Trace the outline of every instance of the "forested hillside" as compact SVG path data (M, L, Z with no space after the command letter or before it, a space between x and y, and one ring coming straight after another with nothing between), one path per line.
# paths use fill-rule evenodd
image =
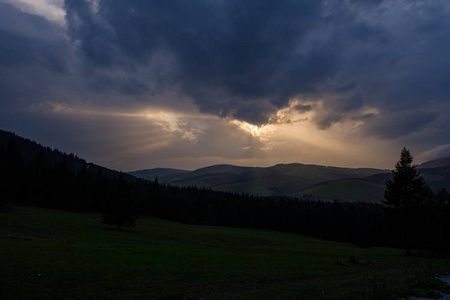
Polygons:
M0 130L0 148L4 151L10 151L14 152L17 151L24 164L43 163L47 166L54 166L62 163L71 171L76 172L85 167L88 173L100 173L109 177L116 177L120 172L97 165L93 163L89 163L85 160L72 153L68 154L37 143L37 142L21 137L11 132ZM130 179L134 177L124 173L123 177Z

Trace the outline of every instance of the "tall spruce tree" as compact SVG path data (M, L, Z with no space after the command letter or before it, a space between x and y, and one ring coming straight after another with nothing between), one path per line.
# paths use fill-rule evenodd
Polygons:
M433 193L426 183L424 179L418 172L416 168L418 166L412 164L413 157L408 149L402 148L400 159L396 164L395 169L392 173L393 177L386 182L386 187L384 195L385 201L382 202L391 218L391 224L393 229L402 245L406 250L409 256L411 253L411 248L417 246L424 231L420 224L423 222L423 217L429 202L432 199Z

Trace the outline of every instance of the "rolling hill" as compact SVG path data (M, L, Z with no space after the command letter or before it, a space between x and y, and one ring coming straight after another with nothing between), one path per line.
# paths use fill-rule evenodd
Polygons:
M425 168L429 168L444 167L450 166L450 157L443 157L445 158L441 158L429 161L423 163L418 166L419 169Z
M87 171L91 173L101 173L104 175L111 177L117 177L120 172L118 171L109 169L93 163L88 163L83 159L72 153L68 154L60 151L56 149L52 149L25 138L19 136L11 132L0 130L0 147L3 149L7 149L9 142L13 141L25 162L30 164L39 155L43 155L46 161L52 166L53 166L62 160L64 160L70 170L75 172L79 171L82 167L86 167ZM129 180L135 179L136 178L128 174L124 174L125 178Z
M168 168L154 168L156 169L146 170L140 170L134 171L127 173L138 178L140 178L152 181L158 178L167 177L173 175L180 174L184 174L190 172L190 171L178 169Z
M334 200L350 201L379 202L384 199L385 182L392 177L391 172L381 173L358 179L353 178L349 179L322 182L312 187L297 193L292 194L291 196L325 200L329 201ZM429 187L435 191L442 189L450 190L450 166L445 167L436 167L418 168L419 172L424 178Z
M152 181L158 178L159 183L183 187L195 186L201 188L208 188L218 191L265 196L272 196L287 195L309 199L357 201L380 202L383 198L384 188L386 180L391 177L391 172L387 170L364 168L344 168L293 163L291 164L280 164L270 167L246 167L230 165L215 165L202 168L193 171L177 169L161 168L141 170L130 172L126 175L130 180L137 177ZM73 154L67 154L18 136L10 132L0 130L0 146L5 150L12 138L26 161L30 162L40 154L44 154L48 162L53 165L64 158L69 168L77 172L82 166L86 166L89 172L95 173L100 172L111 177L117 177L119 172L95 164L89 163ZM444 158L421 164L418 169L430 187L436 191L442 188L450 190L450 173L449 158Z
M291 164L280 164L270 167L245 167L229 165L215 165L191 171L168 169L166 175L159 169L142 170L128 173L138 177L145 178L154 177L157 173L159 183L168 184L184 187L193 186L221 191L226 191L264 196L281 195L296 195L323 182L328 182L336 180L349 179L355 178L360 179L378 174L390 173L386 170L363 168L343 168L293 163Z
M348 201L378 202L382 201L385 187L384 184L379 184L368 181L364 179L345 179L322 183L298 193L291 195L298 197L315 198L325 200L337 200Z
M209 188L219 191L258 195L259 196L271 196L288 195L308 199L318 199L326 201L338 200L349 201L379 202L384 199L384 190L386 181L392 176L389 170L362 168L344 168L294 163L292 164L281 164L266 168L256 167L245 167L229 165L215 165L191 171L172 169L153 169L130 172L134 176L148 179L157 176L159 183L183 187L194 186L201 188ZM430 187L436 191L442 188L450 190L450 166L444 166L448 160L444 159L422 164L418 169Z

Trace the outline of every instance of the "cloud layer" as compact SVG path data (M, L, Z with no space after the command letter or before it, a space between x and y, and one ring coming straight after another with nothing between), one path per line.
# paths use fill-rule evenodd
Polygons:
M314 0L292 1L246 1L224 0L172 1L67 0L61 2L36 2L34 9L27 1L0 2L0 109L4 118L0 125L14 131L37 134L38 130L21 125L21 118L28 118L26 124L43 117L43 108L51 108L45 118L50 123L63 120L53 107L72 107L79 112L126 111L135 113L144 109L175 112L178 125L158 132L170 132L171 138L158 153L153 146L147 149L155 155L172 155L180 161L184 155L197 159L215 160L252 159L252 163L272 161L301 139L294 134L307 128L310 140L333 133L333 137L349 147L364 149L368 142L393 149L405 145L422 152L450 143L447 133L449 128L450 62L447 55L450 47L450 5L449 1L322 1ZM107 123L124 122L116 113L100 117ZM258 135L236 124L247 124L266 129ZM229 147L214 146L218 134L225 136ZM84 126L76 122L66 126L67 132L76 131ZM286 130L284 143L272 134ZM297 152L289 157L293 161L305 161ZM95 129L91 133L107 135L107 129ZM343 154L336 158L348 165L350 160ZM57 19L62 9L65 13L65 19ZM323 156L329 146L322 144ZM152 127L156 119L147 119ZM155 132L155 144L161 135ZM46 136L43 128L38 137ZM186 113L197 115L186 119ZM310 153L303 145L302 153ZM318 163L327 159L316 157ZM16 120L7 117L15 113ZM124 149L135 145L125 144Z

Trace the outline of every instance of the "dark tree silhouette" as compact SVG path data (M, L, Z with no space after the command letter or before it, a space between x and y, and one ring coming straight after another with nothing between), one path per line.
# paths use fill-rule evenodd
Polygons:
M5 192L6 188L5 187L6 169L5 165L6 163L6 159L4 150L2 145L0 145L0 208L1 210L2 206L6 204L6 197Z
M1 201L3 203L23 201L24 199L24 190L22 187L22 179L25 172L24 161L22 156L18 148L15 140L11 138L4 152L0 167L1 177L0 190L1 196L6 198Z
M391 172L394 178L387 180L383 204L390 217L392 228L402 246L406 249L408 255L410 255L412 246L416 246L424 232L423 228L420 228L432 199L433 193L427 185L416 169L417 166L412 164L413 157L408 149L403 148L401 152L400 160L396 163L395 170Z
M434 249L433 250L441 251L450 250L450 193L445 190L446 189L442 189L435 193L435 199L433 211L430 217L431 219L429 223L433 228L433 234L431 235L434 239L432 245Z
M136 213L136 199L132 195L132 188L131 183L125 181L123 173L120 173L118 178L115 178L113 181L112 192L109 203L107 203L106 208L106 212L102 216L101 223L111 225L116 225L120 231L122 227L134 227L137 218Z

